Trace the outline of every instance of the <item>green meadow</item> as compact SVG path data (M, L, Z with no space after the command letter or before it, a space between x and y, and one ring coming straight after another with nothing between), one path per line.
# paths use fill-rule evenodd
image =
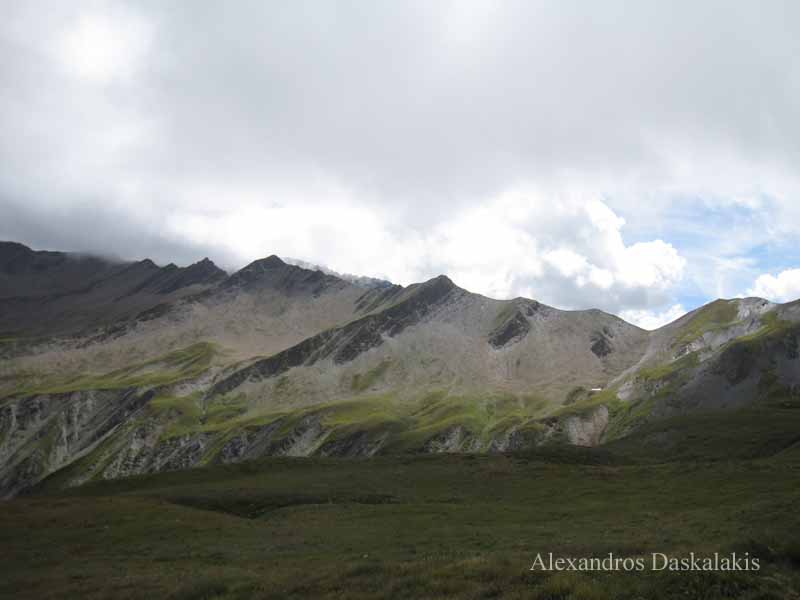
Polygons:
M67 490L58 489L58 477L47 480L31 494L3 503L0 512L0 596L12 598L276 598L515 598L554 599L794 598L800 590L800 411L792 403L764 408L761 416L746 412L708 415L687 423L669 422L598 449L555 446L533 452L504 455L427 455L400 453L368 459L279 458L94 483ZM756 572L546 572L529 570L537 553L568 557L649 557L653 551L676 557L735 553L759 558L761 569Z

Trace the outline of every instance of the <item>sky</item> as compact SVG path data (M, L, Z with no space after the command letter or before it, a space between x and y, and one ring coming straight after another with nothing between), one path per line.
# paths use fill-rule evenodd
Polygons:
M269 254L296 258L347 273L384 278L405 285L444 273L464 288L496 298L528 297L565 309L599 308L651 329L715 298L755 295L782 302L800 297L800 38L800 3L775 1L569 2L443 0L278 2L142 1L3 2L0 50L0 237L35 247L188 264L207 256L230 271Z

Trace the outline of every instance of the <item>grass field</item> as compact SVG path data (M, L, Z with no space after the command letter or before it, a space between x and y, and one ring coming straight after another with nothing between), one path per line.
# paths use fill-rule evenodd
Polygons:
M0 505L0 596L11 598L523 598L546 599L797 598L800 584L800 452L787 436L782 443L711 460L695 459L686 451L673 463L622 444L612 450L557 447L523 455L397 455L358 460L280 458L91 484L67 491L48 490L48 481L35 493ZM653 551L681 557L692 551L700 555L746 551L762 560L760 572L714 572L554 573L529 570L537 552L569 557L648 556ZM694 434L683 431L682 446L691 446ZM799 411L787 410L782 420L792 419ZM729 443L726 434L718 434L719 443Z

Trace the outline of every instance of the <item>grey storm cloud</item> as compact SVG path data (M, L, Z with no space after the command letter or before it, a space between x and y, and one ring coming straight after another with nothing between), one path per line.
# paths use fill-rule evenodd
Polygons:
M656 225L671 196L659 192L688 188L723 195L750 188L742 163L774 175L778 192L798 189L793 171L800 156L800 5L793 2L262 2L8 2L0 29L0 209L0 236L46 247L185 261L209 255L232 267L248 258L222 234L176 238L174 224L187 215L221 219L241 205L305 207L310 213L326 203L326 189L339 189L359 207L378 211L387 230L404 242L407 232L428 232L516 186L535 185L543 198L580 190L600 197L628 222L626 233L639 241L670 236ZM540 289L564 304L582 288L552 280L535 285L535 276L512 289ZM609 293L608 309L649 307L648 294L635 289L629 294ZM328 250L316 246L304 259L326 264ZM264 251L295 255L304 249L275 247ZM351 264L332 265L353 272Z

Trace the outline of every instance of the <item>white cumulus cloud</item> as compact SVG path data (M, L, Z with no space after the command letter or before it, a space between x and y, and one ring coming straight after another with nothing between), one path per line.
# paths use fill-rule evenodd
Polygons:
M647 330L654 330L674 321L684 315L688 311L680 304L675 304L663 311L643 310L626 310L621 312L619 316L625 320Z
M384 278L406 285L444 273L468 290L495 298L530 297L561 308L601 308L615 313L625 309L654 310L666 305L683 273L685 261L673 246L660 240L625 245L621 232L625 222L602 202L594 200L548 198L535 191L506 193L473 208L462 209L427 232L394 225L391 212L358 203L346 190L319 195L316 201L306 201L302 207L294 203L269 205L244 191L231 198L232 211L177 211L167 222L168 233L198 245L221 244L219 253L229 255L234 263L241 264L273 252L325 265L337 271ZM246 197L252 203L240 208Z
M752 296L762 297L775 302L786 302L800 298L800 268L782 270L777 276L768 273L760 275L755 281L752 287L748 290L747 295Z

